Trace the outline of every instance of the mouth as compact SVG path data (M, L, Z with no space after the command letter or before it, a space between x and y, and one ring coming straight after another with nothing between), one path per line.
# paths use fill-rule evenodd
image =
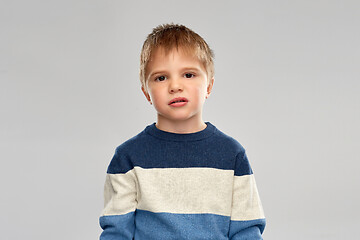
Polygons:
M175 98L170 101L169 104L170 105L175 103L188 102L188 100L186 98L182 97L177 97L179 98Z

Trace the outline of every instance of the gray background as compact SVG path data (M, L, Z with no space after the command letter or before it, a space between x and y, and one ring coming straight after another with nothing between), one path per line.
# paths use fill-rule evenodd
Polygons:
M1 239L50 239L54 240L75 239L98 239L100 232L98 220L103 204L103 187L106 169L116 147L156 120L155 110L147 102L140 89L138 74L140 48L147 34L158 24L171 22L185 24L205 38L216 54L214 91L204 106L204 121L210 121L223 131L237 139L246 149L254 171L268 223L264 235L267 240L298 239L356 239L359 222L359 137L360 47L360 6L359 1L303 1L136 1L94 0L80 1L60 0L2 1L0 9L0 94L1 114L0 135Z

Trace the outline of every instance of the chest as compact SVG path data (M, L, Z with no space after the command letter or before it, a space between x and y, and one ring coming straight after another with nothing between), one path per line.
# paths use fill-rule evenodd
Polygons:
M212 168L197 167L189 168L145 168L135 167L135 171L137 188L137 197L138 209L146 210L154 212L189 213L211 213L230 216L231 212L234 170L227 170Z

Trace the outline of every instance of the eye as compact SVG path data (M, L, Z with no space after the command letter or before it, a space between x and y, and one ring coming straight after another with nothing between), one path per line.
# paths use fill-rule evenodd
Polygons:
M166 77L164 76L159 76L155 78L155 81L162 81L166 80Z
M187 78L191 78L195 77L195 75L191 73L188 73L184 74L184 77Z

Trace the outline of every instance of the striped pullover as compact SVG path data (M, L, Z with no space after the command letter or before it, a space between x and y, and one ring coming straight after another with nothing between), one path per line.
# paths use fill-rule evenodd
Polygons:
M207 127L199 132L182 134L163 131L157 128L155 123L149 125L141 132L118 146L108 167L104 190L105 206L99 219L102 230L99 240L179 240L183 239L210 240L216 240L261 239L265 226L265 219L254 176L244 149L238 141L222 132L209 122L206 122Z

